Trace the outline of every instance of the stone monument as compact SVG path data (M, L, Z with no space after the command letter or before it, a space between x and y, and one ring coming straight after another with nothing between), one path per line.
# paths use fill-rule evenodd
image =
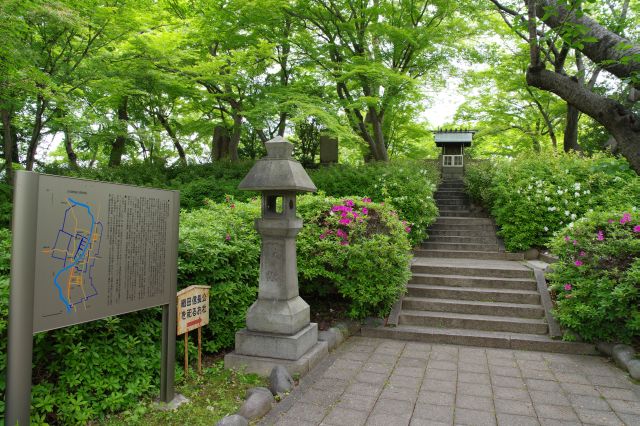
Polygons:
M326 135L322 135L320 138L320 160L321 164L325 164L338 163L338 157L339 153L338 144L338 139L330 137Z
M262 215L254 224L262 239L258 300L247 311L246 328L236 332L235 351L225 356L225 367L232 368L244 366L246 371L268 376L275 365L284 365L291 374L304 374L328 352L327 343L318 341L317 323L310 323L310 306L299 296L296 255L296 236L302 227L302 220L296 216L296 192L312 192L317 190L302 166L292 158L293 145L280 136L266 142L267 156L258 160L240 184L238 189L262 191Z

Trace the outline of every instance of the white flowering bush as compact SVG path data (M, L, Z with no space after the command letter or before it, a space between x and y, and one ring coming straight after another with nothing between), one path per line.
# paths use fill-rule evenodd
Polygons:
M566 227L572 228L576 220L590 211L608 209L624 205L631 205L640 198L640 179L624 160L601 154L587 158L569 154L559 154L552 157L529 156L483 164L468 167L466 181L471 196L485 205L494 217L508 250L525 250L532 247L546 247L553 234Z

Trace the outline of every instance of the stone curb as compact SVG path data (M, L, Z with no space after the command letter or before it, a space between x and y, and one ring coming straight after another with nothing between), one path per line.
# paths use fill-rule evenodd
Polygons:
M280 413L289 409L301 395L303 391L310 387L315 381L334 360L335 356L329 354L326 358L317 365L302 378L300 380L299 385L277 404L271 404L270 408L264 414L259 417L248 419L240 415L244 405L240 407L237 413L227 416L219 421L215 426L242 426L247 425L251 421L255 421L260 417L263 419L257 424L262 425L266 425L269 420L274 420ZM318 340L327 342L329 351L332 351L351 336L359 332L361 327L361 323L354 321L346 321L337 324L327 330L318 332ZM265 388L254 388L247 391L247 400L255 393L267 390L270 396L272 392Z
M624 344L620 344L603 342L599 342L596 346L597 350L613 359L618 367L628 372L631 377L636 380L640 380L640 359L635 356L639 355L635 351L633 347Z
M330 353L325 359L316 365L311 371L301 378L298 385L284 398L275 405L270 412L263 417L257 425L260 426L267 426L276 422L280 414L289 410L305 391L309 389L331 364L335 361L336 357L334 349L349 338L359 332L361 328L361 323L354 321L347 321L339 323L327 330L325 336L332 334L336 337L336 345L332 347L328 340ZM319 340L321 340L320 333L319 334Z

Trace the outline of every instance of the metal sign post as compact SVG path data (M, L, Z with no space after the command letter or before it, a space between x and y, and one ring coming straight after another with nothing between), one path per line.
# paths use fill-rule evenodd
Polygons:
M13 239L8 334L8 355L6 401L6 425L29 425L33 341L33 334L163 305L162 329L161 400L168 403L174 398L174 383L177 265L179 192L122 185L18 171L15 176L13 223Z

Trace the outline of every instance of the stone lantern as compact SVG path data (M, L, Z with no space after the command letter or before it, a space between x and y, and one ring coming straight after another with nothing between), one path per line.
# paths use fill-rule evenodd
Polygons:
M318 329L316 323L310 323L310 306L299 296L296 255L296 236L302 227L302 220L296 216L296 193L301 192L312 192L317 190L302 166L292 158L293 145L280 136L266 142L267 156L258 160L240 184L239 189L262 192L261 218L255 220L255 226L262 239L258 300L247 311L246 328L236 332L235 351L225 356L225 367L246 367L245 371L268 375L273 367L278 364L285 366L291 374L297 373L304 374L327 353L327 342L318 342Z

